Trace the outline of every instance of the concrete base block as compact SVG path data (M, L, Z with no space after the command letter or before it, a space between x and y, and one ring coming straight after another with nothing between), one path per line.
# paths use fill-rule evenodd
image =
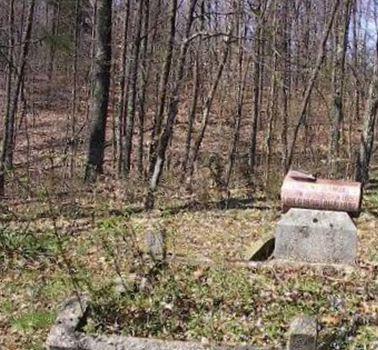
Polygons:
M293 208L288 211L277 224L274 257L280 259L284 259L314 263L345 264L354 264L357 256L357 229L354 223L348 214L344 212L325 211Z

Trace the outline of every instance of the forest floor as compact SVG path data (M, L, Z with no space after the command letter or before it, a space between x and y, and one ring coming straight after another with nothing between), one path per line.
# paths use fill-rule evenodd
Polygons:
M229 261L243 259L245 252L254 240L273 232L280 215L279 201L256 197L251 201L242 186L231 193L233 199L226 209L218 189L198 183L194 196L179 188L171 188L169 178L163 182L156 210L147 213L142 210L143 191L139 190L138 181L131 178L127 186L106 174L106 179L90 190L83 187L81 182L74 184L68 174L55 176L63 167L70 168L67 147L57 135L63 135L65 118L56 119L54 113L42 113L35 122L30 120L28 138L21 129L17 152L17 167L8 191L11 195L0 204L0 347L7 350L41 349L62 302L77 291L89 293L95 304L96 313L87 327L88 332L112 332L169 339L189 339L203 342L250 343L275 347L283 344L288 325L295 314L303 312L318 316L325 349L374 349L372 343L378 340L378 192L373 189L365 199L363 213L357 221L359 240L358 260L355 268L342 269L295 266L268 266L261 268L243 268L234 266ZM166 229L169 254L180 258L163 268L146 284L143 280L151 275L145 270L148 265L136 252L145 250L145 235L147 230ZM196 260L212 259L213 264L194 264ZM75 161L79 165L84 154L79 148ZM124 290L121 296L118 291L121 273ZM281 179L274 185L279 189Z
M280 214L272 203L264 208L242 207L228 210L210 206L160 208L150 213L138 212L132 207L119 207L120 203L100 196L89 202L88 197L80 196L69 203L40 202L36 205L14 205L2 214L3 228L0 253L1 274L0 297L0 343L4 349L41 349L62 301L76 291L87 291L96 302L97 315L88 326L89 332L118 332L140 336L198 340L204 342L250 343L278 346L283 342L289 322L295 314L306 312L317 316L322 327L322 339L331 339L335 349L373 349L372 342L377 339L378 282L378 195L370 195L365 204L366 209L357 221L359 232L359 249L357 266L353 269L345 269L284 266L249 269L231 266L228 261L241 258L252 241L272 231ZM173 263L161 271L147 288L139 288L133 276L142 276L145 272L135 252L145 250L145 231L158 227L165 227L168 239L169 254L187 257L188 264L181 262ZM117 293L117 266L126 282L126 290L121 298ZM216 263L209 266L189 263L204 258L210 258Z

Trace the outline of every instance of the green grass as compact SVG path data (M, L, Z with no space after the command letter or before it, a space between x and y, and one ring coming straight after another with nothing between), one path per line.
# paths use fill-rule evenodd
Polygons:
M60 241L53 233L47 232L42 234L34 232L28 229L22 230L12 229L8 227L0 226L0 263L20 258L33 261L37 260L46 259L56 256L60 251Z
M46 311L36 311L34 312L29 312L19 317L12 322L12 328L22 333L26 333L27 334L35 331L41 329L47 329L52 326L56 318L56 312Z

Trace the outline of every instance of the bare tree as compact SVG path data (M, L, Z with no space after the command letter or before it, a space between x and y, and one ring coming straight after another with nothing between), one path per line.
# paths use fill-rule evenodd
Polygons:
M96 39L97 43L94 74L94 88L92 104L90 133L89 140L89 145L85 175L85 182L94 182L99 174L103 172L103 167L105 144L105 134L109 96L110 76L111 54L112 0L98 0L97 11L97 18Z
M28 57L30 43L34 16L35 0L30 1L26 30L23 39L23 44L18 67L16 71L16 78L15 87L11 98L7 97L9 105L7 107L4 123L4 134L2 142L2 146L0 164L0 195L4 195L5 181L5 173L10 170L13 165L14 137L15 125L15 119L17 112L19 97L23 80L24 78L25 68ZM8 72L9 73L7 91L11 96L11 81L12 69L10 66L13 65L13 59L10 59ZM11 27L10 32L11 36L13 36L13 8L14 4L12 0L10 4L9 21ZM14 54L9 47L9 59ZM13 43L13 39L10 39L10 44Z
M188 119L188 127L186 137L185 147L185 151L182 164L182 172L181 181L183 181L185 177L187 169L192 141L193 131L197 108L200 91L201 79L201 65L200 58L202 47L202 37L199 37L199 39L195 49L195 55L193 69L193 86L192 99L189 112ZM205 30L204 22L205 24L205 1L203 0L200 5L201 11L201 21L200 30L203 31Z
M159 138L161 132L164 113L166 100L168 91L168 84L172 61L174 45L176 30L177 0L172 0L170 9L169 28L169 32L168 45L163 65L162 70L159 87L159 96L158 109L155 115L154 123L151 136L151 144L149 158L149 174L151 178L153 172L157 157L157 150Z
M291 167L293 159L298 135L299 131L305 120L307 107L309 103L312 91L320 69L324 59L325 53L326 45L333 23L339 4L339 0L335 0L330 17L327 24L319 47L318 52L317 58L315 66L312 71L304 96L303 101L301 105L300 110L298 121L295 127L294 132L293 138L291 144L286 170L287 170Z
M139 58L141 38L141 32L143 16L143 8L144 2L139 0L138 11L138 19L135 37L134 40L134 53L133 57L131 70L130 93L130 103L127 112L125 140L123 146L124 152L123 150L124 159L123 174L126 179L129 175L131 164L132 143L134 130L134 125L136 108L137 88L138 77L139 67Z
M237 7L238 14L236 27L239 44L238 51L238 81L236 111L234 121L234 128L228 155L228 159L226 169L224 185L227 192L227 200L229 196L229 192L228 190L233 169L235 161L237 148L240 136L241 122L242 124L245 92L247 79L251 57L248 58L245 67L244 66L245 57L244 38L246 35L246 25L243 29L243 12L244 2L240 2L234 6Z
M141 90L139 98L139 131L138 148L137 165L138 171L140 176L143 176L144 170L144 133L146 109L147 87L149 82L150 76L151 61L148 59L149 33L150 11L150 0L144 0L145 5L144 16L143 48L141 57L142 63L141 72L142 70L142 75Z
M70 129L69 135L71 147L70 164L70 174L71 178L74 174L74 171L76 155L76 135L77 113L77 106L78 92L77 94L78 86L78 58L80 43L80 7L81 5L80 0L76 0L75 5L75 17L74 40L73 65L73 75L72 98L72 104L71 117L70 115L71 122L67 129Z
M356 180L360 181L364 184L368 182L369 178L369 169L373 148L375 132L375 128L377 116L378 104L378 40L377 38L376 47L376 53L377 55L374 66L373 75L370 86L369 92L369 96L365 113L364 115L363 130L361 134L360 147L357 165L356 170Z
M123 139L123 131L124 127L123 123L125 111L125 106L127 110L126 93L126 84L127 66L128 44L129 27L130 9L130 0L125 0L125 9L123 33L123 42L121 62L120 93L120 97L118 114L116 122L117 122L116 131L116 144L117 150L116 155L118 162L118 174L121 174L122 170L124 157L123 156L123 149L122 145Z
M254 46L254 69L253 92L253 119L251 133L251 140L248 160L250 177L254 173L256 160L256 155L257 135L261 102L262 100L262 69L263 44L264 26L265 16L267 12L268 5L268 1L259 0L256 8L251 8L251 9L255 15L256 20L256 24Z
M337 167L337 160L339 156L339 150L341 127L344 118L343 105L344 76L345 68L345 59L347 48L348 32L351 7L351 0L347 0L343 5L343 14L341 11L334 27L334 47L335 51L334 58L334 64L332 77L333 85L332 123L332 131L330 148L329 153L329 162L332 175L336 176L338 170Z
M194 11L198 0L191 0L189 4L188 17L187 23L185 31L185 36L180 48L180 54L178 62L178 69L177 76L167 110L167 117L164 129L159 137L156 152L156 157L152 172L150 177L148 193L146 199L145 205L146 209L152 209L154 206L154 193L158 185L162 173L163 167L166 157L166 152L173 133L173 127L176 120L180 98L183 78L184 78L186 56L190 42L190 34L194 18Z
M192 176L194 171L194 165L197 159L199 152L208 124L212 106L214 99L221 77L230 52L231 41L230 37L231 35L231 31L229 31L226 41L226 45L224 49L223 54L222 60L219 64L217 72L211 87L207 96L204 103L204 107L202 113L202 117L198 135L195 139L194 142L190 158L189 159L187 170L187 177L186 181L189 186L192 180Z

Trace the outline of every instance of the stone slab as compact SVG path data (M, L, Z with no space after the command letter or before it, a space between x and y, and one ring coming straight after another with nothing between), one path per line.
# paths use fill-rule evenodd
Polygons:
M193 342L177 341L169 341L156 339L140 338L117 336L105 336L99 337L83 336L78 339L77 346L77 350L262 350L255 347L247 345L243 346L226 346L210 344L205 344Z
M354 223L348 214L344 212L327 211L292 208L285 214L277 224L274 257L280 259L285 259L313 263L346 264L354 264L357 256L357 229Z
M317 350L317 324L316 320L310 317L303 315L299 316L291 323L289 331L289 337L288 341L287 350Z
M274 249L275 242L275 238L273 235L269 235L265 237L264 237L253 242L247 249L244 254L244 256L245 260L252 261L265 261L269 259L273 253Z

